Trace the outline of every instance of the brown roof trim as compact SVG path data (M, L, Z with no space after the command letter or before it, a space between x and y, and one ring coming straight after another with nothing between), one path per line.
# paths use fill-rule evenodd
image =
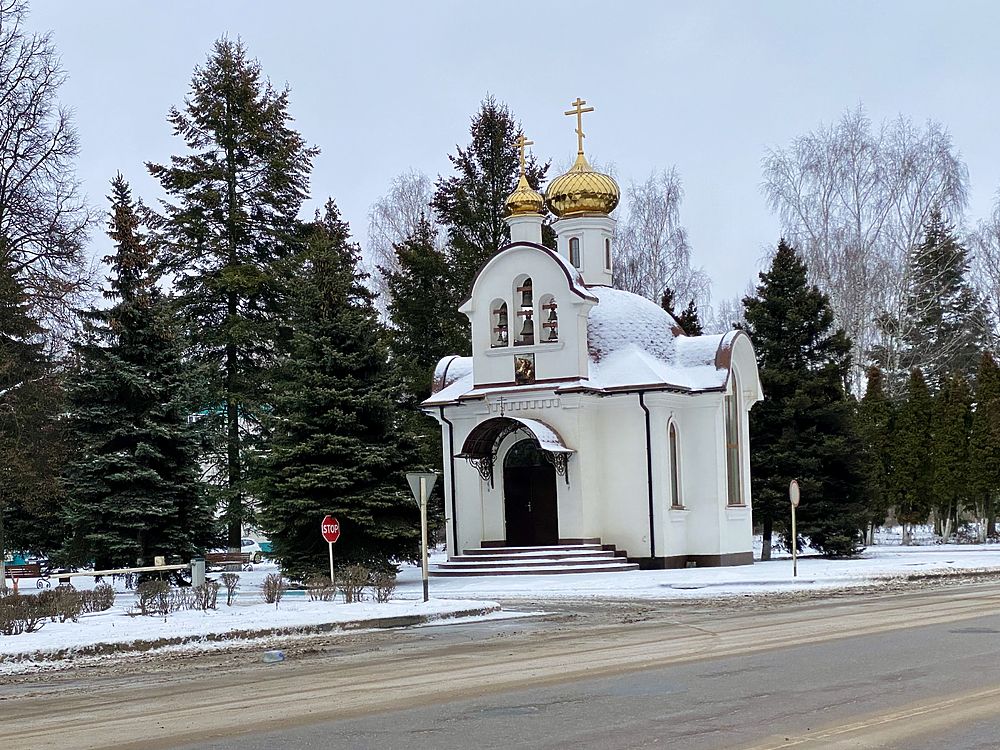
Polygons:
M529 242L509 243L503 247L480 267L475 276L472 283L473 288L486 266L501 254L514 247L527 247L535 249L552 256L566 277L570 290L581 298L589 301L598 302L598 298L585 292L586 288L581 275L579 281L573 279L557 253L542 245ZM462 303L462 307L471 300L471 288L470 293Z

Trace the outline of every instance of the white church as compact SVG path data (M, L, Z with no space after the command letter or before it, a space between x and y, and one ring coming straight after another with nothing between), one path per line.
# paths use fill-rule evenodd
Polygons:
M544 196L531 189L524 176L524 138L521 146L522 176L507 202L511 241L479 271L468 300L459 309L471 319L472 357L444 357L435 370L433 394L421 406L441 423L448 561L437 566L435 574L600 570L619 565L659 568L752 564L752 543L748 411L762 396L753 348L747 334L736 330L720 335L685 336L673 317L650 300L612 287L616 221L612 216L621 194L613 178L593 170L583 154L582 100L575 101L579 156L569 171L548 183ZM556 217L557 252L541 245L545 209Z

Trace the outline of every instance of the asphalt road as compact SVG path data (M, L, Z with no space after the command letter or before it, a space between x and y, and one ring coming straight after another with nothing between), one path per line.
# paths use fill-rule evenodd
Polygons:
M292 662L255 672L252 689L241 683L248 675L240 671L150 682L82 684L56 698L44 692L4 704L0 746L30 750L113 747L257 750L280 748L393 748L448 750L452 748L669 748L681 750L894 748L1000 749L1000 586L994 583L908 594L825 601L769 609L656 612L640 621L553 629L535 625L515 633L511 624L432 629L396 648Z

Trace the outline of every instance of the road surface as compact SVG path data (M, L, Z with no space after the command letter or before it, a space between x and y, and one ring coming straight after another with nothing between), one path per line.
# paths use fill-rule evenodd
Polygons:
M674 750L741 750L885 748L974 750L1000 748L1000 584L990 583L768 607L715 606L702 608L646 603L614 623L597 618L425 628L382 638L367 648L319 650L273 666L242 664L207 670L194 661L186 668L121 677L87 675L18 687L19 698L3 692L0 747L33 750L87 748L197 749L356 748L448 750L452 748L667 748Z

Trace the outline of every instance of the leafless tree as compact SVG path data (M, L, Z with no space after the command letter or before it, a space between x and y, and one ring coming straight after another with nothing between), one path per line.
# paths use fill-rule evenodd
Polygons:
M370 206L367 245L365 254L367 267L375 290L379 296L379 307L384 311L388 293L384 275L379 269L398 270L398 263L394 246L412 235L422 217L430 221L440 244L445 238L437 225L430 204L434 190L434 182L425 174L414 169L399 175L394 179L388 192Z
M846 112L839 121L795 139L788 148L769 150L763 160L763 189L770 206L779 215L786 238L795 245L807 263L812 281L830 296L838 324L844 328L854 343L855 383L862 382L861 374L878 336L876 322L881 315L899 316L905 303L907 252L920 240L922 228L935 206L948 218L958 220L967 203L968 177L966 166L953 147L949 133L938 123L929 120L921 129L903 115L874 128L862 106Z
M23 29L28 10L26 0L0 0L0 255L9 258L30 297L35 314L56 326L69 322L69 309L87 285L83 244L92 217L79 190L73 167L80 146L69 112L57 104L57 92L66 77L49 34L31 34Z
M972 280L986 306L989 318L992 348L996 351L1000 351L1000 192L998 192L995 206L990 219L980 222L976 231L972 233L969 239L969 245L973 255L971 271Z
M659 304L667 286L674 291L677 302L683 306L691 299L701 306L710 299L710 280L704 270L691 266L691 251L686 232L680 221L680 208L683 192L679 176L674 169L654 173L643 183L632 182L625 191L624 214L617 231L617 247L614 260L614 283L617 288L639 294Z

